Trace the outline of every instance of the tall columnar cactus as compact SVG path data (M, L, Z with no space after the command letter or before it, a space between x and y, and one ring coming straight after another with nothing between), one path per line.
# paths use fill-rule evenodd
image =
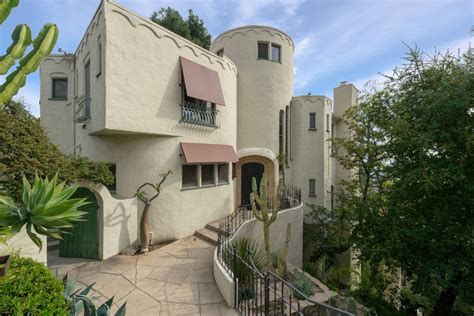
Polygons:
M257 190L257 185L255 177L252 180L252 192L250 195L250 201L253 213L256 219L263 223L265 251L268 262L272 262L272 258L269 237L269 232L270 226L274 223L277 218L277 214L281 204L281 197L284 189L284 185L282 181L279 181L277 192L276 196L270 202L268 192L268 181L267 176L264 172L260 184L260 190ZM271 202L274 205L270 205Z
M58 29L56 25L52 24L46 24L39 33L36 39L32 40L30 28L25 24L20 24L14 30L12 34L12 43L8 48L5 55L0 57L0 75L5 75L9 70L19 60L16 70L8 75L5 82L0 87L0 109L3 108L3 104L9 100L18 93L19 89L25 85L27 75L37 70L43 58L51 52L57 40L58 34ZM18 6L20 0L4 0L0 2L0 26L6 20L12 9ZM24 57L26 49L33 43L33 49Z

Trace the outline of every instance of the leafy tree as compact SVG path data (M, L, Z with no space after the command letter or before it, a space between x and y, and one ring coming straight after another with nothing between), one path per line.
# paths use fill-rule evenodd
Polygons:
M352 217L352 238L363 259L375 265L382 264L387 267L400 268L404 271L410 284L410 290L431 300L433 308L432 315L451 315L456 300L467 301L474 291L474 241L473 236L474 158L473 154L474 138L474 55L472 49L462 56L436 53L432 56L426 56L418 50L410 50L406 58L406 64L394 70L394 74L389 76L381 89L375 89L363 95L358 105L349 109L345 117L353 138L336 140L339 147L339 160L345 167L354 171L353 180L342 183L341 205Z
M209 49L211 42L211 36L204 24L203 20L190 9L189 8L187 20L184 20L179 11L170 7L165 8L163 6L158 12L154 12L150 18L154 22L183 37L206 49Z
M50 53L56 43L58 35L58 29L56 25L52 24L46 24L39 33L36 39L32 40L30 28L25 24L19 24L14 30L11 37L13 43L6 49L6 54L0 57L0 75L5 75L9 70L18 60L18 65L15 71L11 72L6 78L5 82L0 87L0 108L15 95L16 95L19 89L25 85L27 75L36 71L44 57ZM19 0L5 0L0 2L0 26L9 15L12 9L19 5ZM32 43L33 49L25 56L24 55L26 50Z
M3 187L3 194L10 196L15 200L19 200L23 184L22 179L24 175L29 183L34 179L36 174L40 177L53 177L57 172L59 180L70 182L80 179L85 179L107 185L113 183L113 176L105 163L93 162L86 158L78 158L64 155L49 139L40 125L39 120L33 116L25 109L23 104L19 102L9 101L0 112L0 181Z

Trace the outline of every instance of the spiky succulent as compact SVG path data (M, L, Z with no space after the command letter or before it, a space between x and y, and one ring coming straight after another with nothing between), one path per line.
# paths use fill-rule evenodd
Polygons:
M77 209L89 203L83 198L71 198L77 188L76 186L66 186L65 182L57 184L57 175L50 180L48 178L42 179L36 175L32 186L23 176L23 185L21 199L17 204L11 197L0 196L0 228L8 227L12 234L17 234L26 224L26 231L30 238L42 250L42 241L36 234L60 238L65 229L73 227L73 223L81 220L85 213Z

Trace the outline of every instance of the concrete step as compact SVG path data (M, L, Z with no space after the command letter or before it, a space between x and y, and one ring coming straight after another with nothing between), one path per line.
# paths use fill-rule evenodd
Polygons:
M204 229L197 230L194 235L214 245L217 245L218 236L217 232L206 228L202 228Z
M47 242L47 251L54 251L59 249L59 240L57 239L49 239Z
M205 228L206 228L213 231L217 233L219 232L219 221L217 221L207 224Z

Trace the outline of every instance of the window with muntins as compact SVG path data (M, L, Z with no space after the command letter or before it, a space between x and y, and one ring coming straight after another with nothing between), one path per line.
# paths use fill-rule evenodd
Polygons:
M264 59L268 60L269 58L269 43L263 42L258 42L258 59Z
M219 164L218 167L218 183L220 184L229 182L228 177L228 169L229 165L227 164Z
M198 165L183 165L182 168L182 186L185 187L197 187L198 185L197 176L198 174L197 169Z
M311 112L310 114L309 112L309 129L315 130L316 128L316 114L315 112Z
M52 87L53 85L52 94L52 98L57 99L67 99L68 81L66 78L53 78L52 81Z
M209 185L213 185L215 184L214 177L214 172L215 168L213 164L208 164L210 165L201 165L201 185L204 186Z
M314 196L316 195L315 190L315 179L309 179L309 196Z
M271 60L277 62L281 62L281 46L280 46L276 44L272 44L271 47L272 57L271 55Z

